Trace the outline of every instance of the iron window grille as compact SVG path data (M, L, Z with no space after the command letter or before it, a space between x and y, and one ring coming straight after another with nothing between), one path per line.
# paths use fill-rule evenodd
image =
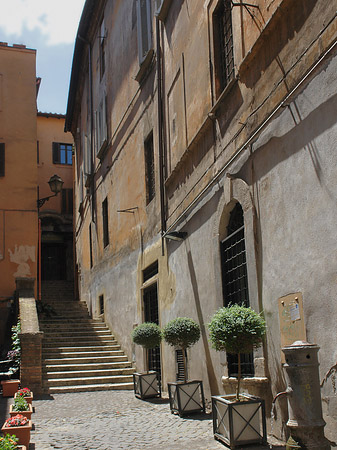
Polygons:
M218 95L225 88L234 77L235 68L234 63L233 37L232 20L232 4L231 0L220 0L219 5L214 14L214 30L216 61L216 75L218 79Z
M176 352L176 381L185 381L184 374L183 354L183 350L181 349L177 349ZM186 366L187 366L187 353L185 349L185 356ZM188 372L186 378L188 379ZM186 371L187 371L187 367L186 367Z
M144 311L144 318L145 322L151 322L155 323L159 325L158 297L157 290L157 285L155 282L154 284L145 289L143 293ZM149 365L148 370L152 370L158 372L161 377L161 365L160 346L148 350L148 363Z
M109 243L109 236L108 217L108 202L107 198L103 201L102 206L102 210L103 230L103 243L104 249Z
M144 143L145 161L145 167L146 189L146 204L149 204L155 195L155 176L154 157L153 134L151 133Z
M247 307L249 306L248 278L247 273L245 244L243 211L241 206L238 202L231 212L229 222L227 228L227 237L221 243L222 278L223 282L223 287L224 305L227 306L230 304L241 304ZM254 370L253 353L241 355L241 367L243 376L251 377L254 376ZM238 372L238 361L237 355L227 354L228 372L229 376L237 376Z

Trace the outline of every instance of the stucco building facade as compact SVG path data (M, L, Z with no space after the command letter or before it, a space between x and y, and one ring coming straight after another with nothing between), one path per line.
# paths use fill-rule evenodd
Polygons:
M212 350L208 340L207 324L216 310L229 302L244 302L266 317L267 336L263 347L247 357L245 389L266 398L269 406L273 397L285 387L281 347L299 339L319 344L321 380L337 360L334 319L336 315L336 240L334 231L337 215L335 206L336 192L336 54L337 21L335 4L320 0L231 2L223 0L177 1L86 1L76 39L65 129L73 133L76 149L75 176L75 234L80 295L87 303L93 316L103 315L125 351L134 359L137 369L143 370L145 362L143 351L132 345L130 334L136 324L150 320L163 325L177 316L188 316L198 321L202 330L201 341L187 353L189 377L204 380L206 395L231 391L236 368L234 360ZM179 355L164 344L152 355L151 366L161 370L163 385L176 379L179 368ZM331 377L321 390L328 438L336 440L336 398ZM280 408L274 428L279 437L284 431L287 413L285 402Z
M0 309L0 348L2 353L6 346L5 341L10 334L11 314L16 287L16 279L31 279L34 286L35 297L39 297L41 283L39 279L61 278L73 280L72 208L73 192L72 135L64 132L65 115L38 113L36 101L41 79L36 77L36 50L29 49L24 45L16 45L10 46L6 43L0 43ZM37 200L52 195L48 184L49 178L56 173L64 180L63 191L39 208ZM55 254L50 254L50 248L62 248L62 259L53 264ZM39 218L43 224L39 228Z
M52 195L48 183L51 177L55 174L61 178L63 182L62 191L56 196L49 199L39 209L40 231L41 269L39 273L42 282L49 280L73 280L74 271L73 260L73 162L73 143L72 134L64 132L65 115L38 112L37 117L38 177L39 197L43 198Z
M36 139L37 132L36 117L36 51L29 49L22 45L9 46L5 43L0 43L0 50L0 220L0 288L1 322L0 327L2 344L6 327L7 316L9 312L9 298L13 296L16 287L15 278L28 277L36 278L37 270L37 225L36 188L37 184Z

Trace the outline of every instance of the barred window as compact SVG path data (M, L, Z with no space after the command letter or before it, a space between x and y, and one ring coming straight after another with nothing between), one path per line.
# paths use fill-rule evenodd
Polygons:
M153 133L151 133L144 143L145 157L145 167L146 189L146 204L149 204L155 195L155 181L154 158Z
M231 212L227 229L227 237L221 243L221 251L222 273L224 306L231 304L242 304L248 308L249 304L248 281L246 261L245 239L244 232L244 220L243 211L241 206L238 202ZM242 376L254 376L254 372L253 353L241 355ZM238 360L237 355L227 354L228 372L229 376L237 376L238 370Z
M213 18L213 24L215 63L215 84L217 97L221 93L228 84L234 77L234 60L233 41L232 18L232 5L231 0L220 0L219 4L214 13Z

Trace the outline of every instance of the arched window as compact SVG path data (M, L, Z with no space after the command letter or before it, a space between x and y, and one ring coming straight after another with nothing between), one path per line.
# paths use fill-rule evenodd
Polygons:
M246 257L244 227L244 219L242 207L238 202L230 213L229 222L227 226L227 235L221 243L221 255L222 273L223 291L224 307L230 304L242 304L249 307L248 277L247 274ZM243 376L254 376L253 352L246 355L242 355L241 361L242 373ZM237 355L227 355L228 373L229 376L237 376Z

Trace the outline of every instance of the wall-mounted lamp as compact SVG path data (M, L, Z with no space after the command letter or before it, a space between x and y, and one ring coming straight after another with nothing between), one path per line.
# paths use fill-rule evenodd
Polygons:
M187 237L188 233L187 232L175 231L171 231L173 232L169 232L165 234L164 233L164 238L177 241L181 241L185 239Z
M50 189L50 190L55 194L50 196L39 199L38 197L37 204L38 209L42 207L46 201L47 201L51 198L57 196L59 192L61 192L63 184L64 184L63 180L57 175L56 174L52 176L48 182Z

